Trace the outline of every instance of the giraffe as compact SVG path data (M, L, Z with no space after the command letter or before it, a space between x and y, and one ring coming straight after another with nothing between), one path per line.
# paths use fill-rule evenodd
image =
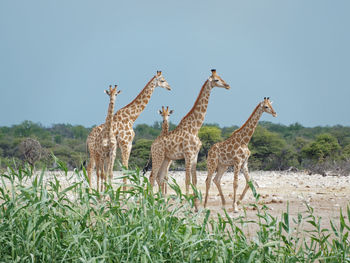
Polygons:
M107 177L108 175L110 180L112 178L113 166L116 154L117 141L113 133L112 126L113 117L115 101L117 95L121 93L120 89L117 92L117 84L113 89L110 84L109 89L104 91L110 98L108 110L105 123L101 131L94 142L94 149L95 153L94 157L96 164L97 186L97 191L99 191L99 183L101 180L101 192L103 189L103 182L106 178L104 172L104 166L106 162L107 173Z
M191 176L192 174L192 183L195 187L197 183L196 171L196 167L198 155L201 146L201 142L198 136L198 132L203 123L207 109L211 90L215 87L230 89L230 87L222 78L218 76L215 69L212 69L212 75L205 82L201 89L199 94L192 108L175 129L164 136L154 148L152 155L152 171L150 177L150 182L153 187L156 178L158 185L162 185L165 176L166 176L169 163L173 160L185 159L186 175L185 184L186 182L186 193L188 195Z
M156 138L152 144L151 149L151 154L159 148L159 144L162 144L163 142L163 137L167 135L169 132L169 120L168 122L169 117L173 112L173 110L169 110L169 107L164 108L164 106L162 106L162 109L158 111L160 115L161 115L163 119L162 128L161 134ZM165 182L164 182L162 186L159 183L159 189L163 188L162 189L162 192L166 194L167 190L167 186ZM167 170L169 169L171 163L170 161ZM166 182L167 180L167 176L165 176L166 178Z
M234 166L233 199L233 211L238 212L236 204L236 193L238 185L238 175L242 168L246 180L246 184L237 204L238 205L245 195L249 187L248 160L250 153L248 148L248 144L254 132L260 118L263 112L269 113L274 117L278 116L272 107L272 103L269 98L264 98L264 100L258 104L251 115L245 123L238 129L226 140L215 144L211 147L208 153L207 162L208 175L206 181L206 193L204 207L206 207L211 180L214 173L216 172L214 182L218 189L221 197L222 205L225 205L225 199L221 188L220 181L223 175L229 166Z
M164 108L164 106L162 106L162 109L157 112L163 117L161 118L163 118L161 134L159 136L156 140L160 137L163 136L167 135L169 132L169 116L174 112L173 110L169 110L169 107Z
M135 121L145 108L149 101L156 87L160 87L169 90L171 90L170 86L163 76L161 71L157 71L156 75L152 77L150 81L146 85L133 101L127 105L116 112L113 117L113 133L117 140L117 147L121 148L122 158L122 165L128 168L128 162L132 145L132 141L135 134L133 130L133 125ZM93 129L90 133L87 139L87 146L91 156L95 155L94 146L94 142L103 128L104 124L101 124ZM88 176L90 183L91 188L91 176L92 170L95 164L94 159L90 157L90 161L88 165ZM126 178L123 178L124 186L126 183ZM125 190L125 186L122 188Z

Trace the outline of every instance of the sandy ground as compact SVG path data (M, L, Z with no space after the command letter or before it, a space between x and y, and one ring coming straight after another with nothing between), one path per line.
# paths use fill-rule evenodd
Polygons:
M350 177L342 177L330 176L324 177L321 175L310 175L300 172L296 173L290 172L266 172L259 171L250 173L251 178L256 182L256 190L261 195L260 199L260 203L268 204L271 214L280 215L282 211L286 211L287 203L289 203L290 214L295 215L306 210L305 202L315 209L316 214L325 217L338 217L340 206L344 210L349 203L350 191ZM225 196L226 202L225 208L229 211L232 211L233 191L233 173L225 173L221 181L222 188ZM212 181L209 193L208 208L214 211L218 211L222 209L221 200L217 188ZM204 199L205 189L206 172L198 172L198 187L202 192ZM180 185L182 189L185 189L184 179L185 177L184 173L174 172L170 172L169 176L173 177ZM250 188L242 202L242 205L249 205L249 203L255 203L255 199ZM240 173L238 185L238 194L240 195L245 185L245 181L244 176Z
M321 223L322 227L330 229L330 220L334 220L336 226L339 222L340 209L342 209L345 219L347 205L350 205L350 176L333 176L311 175L301 172L294 172L257 171L249 173L251 177L256 183L256 190L261 196L258 204L266 204L268 207L268 213L280 219L283 212L287 212L288 205L291 218L296 218L299 213L305 216L307 208L305 203L309 204L314 210L314 216L322 218ZM225 173L221 180L222 186L226 201L225 207L231 217L236 218L244 215L243 206L245 206L248 219L257 219L257 212L248 204L256 203L251 190L249 189L239 208L239 213L233 213L232 205L233 197L233 173ZM210 209L213 215L218 213L223 214L221 200L217 188L212 181L210 189L207 208ZM204 200L205 192L205 188L206 172L197 172L198 188L202 193ZM184 180L185 176L184 172L169 172L169 176L174 178L184 191L185 185ZM240 195L245 185L244 175L239 174L238 193ZM312 226L308 224L303 224L304 229L312 230Z
M259 203L265 203L269 208L268 212L275 217L281 218L281 214L287 210L287 204L289 204L289 214L296 219L298 213L305 215L306 208L305 201L314 209L314 215L322 218L322 226L330 228L329 220L331 219L338 223L340 208L344 211L344 217L346 214L346 208L349 204L350 190L350 176L333 176L311 175L301 172L293 172L258 171L249 173L251 177L256 183L256 190L261 195ZM222 188L225 195L226 203L225 207L231 217L236 218L245 214L241 206L245 206L248 218L256 219L256 211L248 204L255 203L255 199L250 188L241 204L239 213L233 213L232 208L233 180L233 173L227 172L222 178ZM213 216L219 213L223 214L223 210L221 204L221 200L216 187L212 181L207 208L211 210ZM67 178L62 172L47 172L43 180L53 180L53 173L57 175L63 186L67 186L78 179L69 171ZM185 194L185 172L176 172L170 171L168 176L175 179ZM206 172L197 172L198 188L202 193L204 200L205 192L205 188ZM244 176L240 173L238 185L238 194L240 195L245 184ZM114 172L114 178L122 175L121 172ZM96 187L96 176L93 176L93 187ZM113 185L120 183L120 179L114 179ZM204 207L201 203L200 208ZM150 176L148 172L146 176ZM168 187L170 193L171 189Z

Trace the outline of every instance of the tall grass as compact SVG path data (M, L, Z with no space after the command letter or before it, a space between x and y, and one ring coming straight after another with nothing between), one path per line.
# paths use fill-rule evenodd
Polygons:
M315 217L312 208L306 205L306 214L300 214L295 218L291 218L287 210L278 219L269 214L266 206L252 205L257 212L258 220L251 220L245 216L233 219L225 210L224 215L211 215L209 210L193 211L194 198L202 196L185 196L174 180L169 186L176 192L167 198L153 193L148 181L140 176L139 171L124 171L124 175L132 181L128 191L123 192L121 186L112 188L109 184L104 194L89 190L85 171L75 171L75 182L64 189L60 181L52 172L52 180L45 180L46 172L35 173L28 167L15 169L10 167L5 173L1 174L0 193L0 262L7 262L350 262L349 238L350 210L347 209L347 221L341 211L339 223L331 222L331 229L321 229L320 218ZM258 229L253 237L247 237L244 228L252 224L256 225ZM64 163L58 161L60 168L65 176L69 176ZM302 229L303 224L309 224L312 228L307 231ZM259 200L259 196L251 184L255 198Z

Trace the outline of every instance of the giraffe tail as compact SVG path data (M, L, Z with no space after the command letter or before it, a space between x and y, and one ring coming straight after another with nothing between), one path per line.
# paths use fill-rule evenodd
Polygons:
M150 153L149 158L147 162L142 171L144 177L146 173L146 172L152 169L152 156Z

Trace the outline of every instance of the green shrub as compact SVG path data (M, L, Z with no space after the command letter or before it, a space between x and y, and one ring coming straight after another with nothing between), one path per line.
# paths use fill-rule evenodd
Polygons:
M138 171L124 171L124 176L128 177L131 183L124 193L120 184L114 188L107 184L107 190L100 194L93 190L89 190L85 170L73 174L75 182L64 188L58 178L52 173L52 180L45 181L46 172L34 173L28 165L23 169L8 168L7 172L1 174L0 183L0 258L2 262L174 262L350 262L349 238L350 222L350 209L347 210L347 221L341 211L339 225L331 222L332 230L320 228L320 219L314 216L312 208L308 206L306 212L292 219L287 211L282 214L280 220L269 214L267 207L253 204L258 214L257 221L244 217L233 219L228 214L212 216L209 210L193 211L194 197L201 198L200 193L195 189L195 196L185 196L174 180L170 185L175 193L166 198L159 194L154 194L146 178L140 176ZM242 228L248 224L258 225L257 233L249 239L245 234ZM55 161L67 178L67 168L64 162ZM249 184L257 201L259 197L252 184ZM304 223L313 227L307 231L301 230ZM291 226L292 220L296 226Z
M315 161L318 162L322 161L326 159L330 159L335 160L339 155L340 146L336 138L330 134L321 134L316 137L316 140L308 144L302 148L302 153L304 157Z

